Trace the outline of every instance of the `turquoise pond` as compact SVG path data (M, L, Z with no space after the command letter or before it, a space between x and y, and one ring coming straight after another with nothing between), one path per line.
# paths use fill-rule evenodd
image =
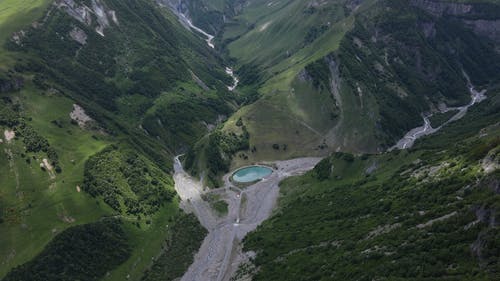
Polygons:
M263 178L271 174L272 173L272 169L267 167L261 166L251 166L249 167L243 168L235 172L232 177L234 181L242 183L246 183L251 182L262 179Z

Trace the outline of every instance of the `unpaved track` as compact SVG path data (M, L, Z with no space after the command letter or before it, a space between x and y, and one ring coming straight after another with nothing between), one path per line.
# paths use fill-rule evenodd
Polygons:
M231 185L229 179L230 173L224 177L225 186L215 190L204 191L200 182L194 179L184 172L177 156L174 165L175 173L174 177L176 189L182 200L181 207L188 212L194 212L201 224L210 231L204 240L192 264L181 280L186 281L219 281L228 280L237 268L242 256L240 243L247 233L253 230L271 215L279 194L279 182L289 176L301 174L312 169L322 158L303 158L269 163L276 167L271 175L257 183L242 190ZM203 201L201 195L207 192L217 192L228 204L228 214L221 218L215 215L207 202Z

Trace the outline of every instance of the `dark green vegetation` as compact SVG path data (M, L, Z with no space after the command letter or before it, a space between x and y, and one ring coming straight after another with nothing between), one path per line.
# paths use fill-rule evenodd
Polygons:
M308 1L290 0L281 2L253 1L241 6L225 26L221 34L221 47L237 64L242 81L251 76L249 84L259 89L260 97L256 102L240 109L224 126L225 131L234 131L238 119L244 120L250 135L250 146L257 149L256 153L246 152L248 159L232 158L234 167L265 159L278 159L308 155L324 155L337 149L358 153L382 151L391 146L410 129L422 124L421 114L433 111L441 102L453 107L466 104L471 100L463 71L469 75L474 85L479 88L498 82L500 69L500 56L497 51L500 40L490 28L495 29L499 6L496 1L441 1L437 0L421 1L412 0L328 1L317 5ZM287 144L287 151L273 149L273 144Z
M102 28L95 23L89 25L81 23L56 7L51 8L53 11L40 28L28 28L19 43L12 41L8 44L9 49L36 56L36 60L27 55L14 68L25 73L34 73L38 87L55 87L80 103L85 108L91 108L88 113L113 134L125 133L131 136L130 142L158 161L163 160L165 165L169 165L171 155L160 149L159 144L165 145L173 151L184 148L204 134L201 128L191 129L203 121L209 123L214 122L219 114L227 114L232 111L229 103L231 99L225 85L230 83L217 57L209 51L202 40L198 40L179 25L173 16L162 11L148 1L116 1L110 0L102 4L105 11L115 11L118 15L118 24L109 19L109 27L103 27L103 37L93 29ZM161 137L158 141L143 137L145 133ZM83 43L73 38L75 33L83 35L85 39ZM170 112L167 116L158 117L163 112ZM153 146L159 149L146 149ZM146 131L140 130L140 124Z
M78 280L87 281L98 280L104 276L107 272L120 264L129 258L130 254L130 249L127 243L127 238L120 222L116 220L108 219L93 223L72 227L55 237L45 248L42 252L29 262L12 270L3 280L8 281L26 280L41 281L53 280L68 281Z
M209 193L202 196L203 200L207 201L210 205L213 210L220 216L225 216L228 212L228 203L222 199L220 195L218 194Z
M241 125L237 126L236 132L226 132L220 129L220 128L211 133L199 142L188 152L184 161L185 168L195 175L206 173L206 183L212 187L219 187L222 183L220 177L229 171L232 159L234 154L239 151L245 151L250 149L249 144L249 137L250 137L245 125L241 121Z
M78 225L87 225L109 216L121 217L128 246L115 249L102 247L103 257L120 249L128 251L126 256L94 261L101 263L89 280L101 278L107 271L106 280L139 280L153 257L157 256L164 239L173 232L165 227L166 222L174 221L180 214L171 176L172 159L175 154L186 150L208 132L207 125L216 123L233 112L245 98L244 94L230 93L226 88L232 81L225 73L222 59L194 34L186 30L168 10L159 8L153 0L119 0L75 1L74 6L66 4L74 1L23 1L9 1L0 2L0 30L9 32L1 34L0 59L0 128L1 147L0 200L0 280L14 267L36 263L45 246L59 235L65 237ZM70 117L75 103L86 111L73 113L91 119L84 126ZM86 280L76 271L68 271L63 280ZM16 134L8 143L4 136L4 132ZM191 260L193 251L177 254ZM192 238L201 242L200 235ZM66 260L60 259L62 269ZM14 275L24 280L25 275ZM102 9L102 14L93 10ZM89 13L81 14L87 8Z
M446 112L440 113L436 113L432 115L429 119L433 128L437 128L440 126L441 126L456 114L459 112L456 110L451 110Z
M184 84L179 86L171 92L166 93L161 96L155 101L155 105L146 112L144 116L143 127L148 133L159 137L171 147L187 147L187 145L193 145L196 140L207 133L207 123L215 123L219 116L225 116L231 113L231 109L226 103L217 96L218 90L214 90L206 91L196 86L188 84Z
M473 85L482 86L499 80L500 57L495 50L494 43L486 38L480 38L457 19L447 17L435 18L416 7L408 5L408 1L382 1L383 5L375 7L366 13L358 15L356 23L352 31L348 33L342 42L338 53L341 77L352 93L357 93L361 104L373 98L380 117L372 120L374 129L378 123L382 130L374 133L382 140L382 146L388 147L405 132L421 123L420 112L429 111L429 106L443 101L454 106L467 104L470 99L463 71L470 73ZM487 14L477 14L476 17L487 17ZM498 6L490 5L493 9Z
M166 280L174 280L177 278L181 277L193 261L193 256L199 248L207 232L198 222L194 215L181 215L176 220L171 227L171 235L165 239L165 243L159 256L154 261L152 265L145 273L141 280L143 281Z
M454 0L277 1L185 0L181 7L196 24L216 36L216 50L210 49L199 35L186 30L169 10L160 8L153 0L33 0L27 1L5 0L0 2L0 246L0 277L31 281L37 273L40 280L58 280L127 280L178 278L189 264L205 232L193 218L181 215L171 176L173 155L185 152L185 168L212 187L221 186L221 175L236 166L265 159L275 160L299 156L325 155L338 150L355 153L384 151L409 129L421 124L421 114L436 109L441 102L453 107L470 102L464 70L478 89L498 84L500 70L499 39L494 29L500 15L498 1ZM320 163L313 173L285 182L280 212L246 240L246 248L257 250L258 280L265 279L377 279L388 276L394 279L496 279L491 275L498 271L498 196L496 192L498 153L498 89L489 88L489 99L470 111L464 120L451 124L436 136L418 142L412 150L376 155L335 154ZM233 65L242 83L233 93L226 89L232 82L224 67ZM227 213L227 205L219 198L208 198L219 213ZM441 123L448 115L434 115L433 125ZM86 112L72 112L75 104L81 106ZM116 217L121 223L110 222L102 217ZM92 119L82 126L81 119Z
M166 173L145 158L132 151L119 151L117 147L110 146L89 158L85 165L83 189L91 195L95 197L102 197L104 202L108 204L113 209L121 213L138 216L143 215L147 216L156 213L163 204L171 203L175 193L172 180Z
M61 168L58 166L58 157L57 153L53 147L51 147L47 139L40 135L27 121L20 113L21 109L21 104L13 101L10 97L5 97L0 103L0 126L4 126L12 129L18 136L22 138L25 150L25 153L36 153L43 152L51 162L51 165L56 167L59 172Z
M500 158L500 129L497 122L500 117L500 95L498 90L491 90L488 102L484 102L472 109L467 117L451 124L436 135L425 138L409 151L395 151L378 155L363 155L359 157L343 153L335 153L318 164L315 169L302 177L290 178L281 184L282 197L276 214L245 239L245 249L258 252L253 264L260 267L253 280L371 280L375 279L406 280L496 280L500 271L500 243L498 217L500 213L499 174Z

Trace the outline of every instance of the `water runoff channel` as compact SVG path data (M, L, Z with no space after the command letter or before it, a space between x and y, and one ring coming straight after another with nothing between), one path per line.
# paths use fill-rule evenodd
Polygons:
M243 252L241 242L246 235L253 230L271 215L279 195L279 182L288 177L302 174L314 168L321 158L300 158L283 161L268 162L263 165L245 167L223 176L223 186L215 189L206 188L201 181L190 176L183 168L179 155L174 160L174 174L175 188L181 199L180 206L186 213L193 213L208 232L192 263L181 279L181 281L229 281L240 265L256 255L251 252ZM207 45L211 48L216 48L213 42L214 36L193 25L192 21L185 15L176 10L176 14L184 25L206 38ZM227 214L217 214L206 199L212 194L229 204ZM232 68L226 67L225 72L233 78L233 85L227 86L229 91L234 91L238 85L239 81Z
M213 49L215 48L215 44L213 42L214 36L210 34L198 27L193 24L192 22L185 14L178 12L178 16L180 21L186 25L191 29L205 37L205 40L208 46ZM233 81L232 85L228 86L227 87L229 91L234 91L238 85L239 81L238 77L234 74L233 68L225 66L225 73L232 77Z
M463 74L467 82L467 86L470 94L471 100L469 103L462 106L456 107L450 107L444 106L440 111L440 113L443 113L451 111L458 111L453 116L441 125L439 127L433 128L429 119L433 114L422 115L424 125L412 129L401 139L392 147L388 150L399 149L404 149L411 148L416 140L420 138L434 133L438 131L445 126L452 122L459 120L465 116L469 108L481 102L487 98L486 94L486 90L478 90L473 86L469 76L463 71Z
M174 172L175 188L182 200L180 206L184 211L195 214L202 225L208 230L208 234L205 238L193 262L183 276L180 281L228 281L241 264L254 257L255 253L243 251L240 243L247 234L254 229L270 216L279 195L279 182L287 177L302 174L312 169L322 158L301 158L284 161L268 162L266 167L261 165L245 167L223 176L224 186L216 189L209 189L203 186L202 182L192 177L184 171L178 155L174 161ZM423 116L424 125L411 130L391 149L406 149L411 147L417 138L434 133L447 124L463 117L467 112L468 108L486 99L485 91L478 91L472 85L468 76L464 73L467 80L471 97L471 102L463 106L455 108L446 108L442 111L457 110L457 114L438 128L432 128L429 119L430 115ZM190 19L179 11L175 11L183 24L195 32L202 35L210 48L216 48L213 42L214 36L194 25ZM228 213L222 216L215 213L208 202L204 198L210 194L215 194L222 200L228 203ZM231 67L226 67L225 72L233 78L233 85L227 86L229 91L234 91L239 82Z

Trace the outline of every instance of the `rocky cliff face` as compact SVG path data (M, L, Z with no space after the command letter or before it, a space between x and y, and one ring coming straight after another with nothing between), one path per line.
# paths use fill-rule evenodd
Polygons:
M107 9L103 3L99 0L92 0L90 8L84 4L80 4L72 0L59 0L54 3L59 9L63 10L68 14L82 23L88 26L92 26L94 21L96 22L95 27L95 31L103 37L105 28L109 27L111 20L114 24L118 25L118 19L115 11Z
M425 10L434 15L439 16L448 15L452 15L456 16L459 15L463 15L469 13L473 10L473 6L469 4L457 3L443 2L436 0L411 0L411 4L415 6Z
M189 10L185 2L181 0L156 0L156 1L160 6L164 6L168 7L177 15L181 14L184 15L189 18Z
M477 20L465 20L464 23L471 28L472 28L475 33L489 38L497 42L500 42L500 19L498 20L486 20L481 19Z
M449 16L458 18L466 25L472 29L476 34L487 37L493 41L500 42L500 13L493 12L500 8L494 4L482 3L462 3L446 2L439 0L410 0L410 4L423 10L437 17Z

